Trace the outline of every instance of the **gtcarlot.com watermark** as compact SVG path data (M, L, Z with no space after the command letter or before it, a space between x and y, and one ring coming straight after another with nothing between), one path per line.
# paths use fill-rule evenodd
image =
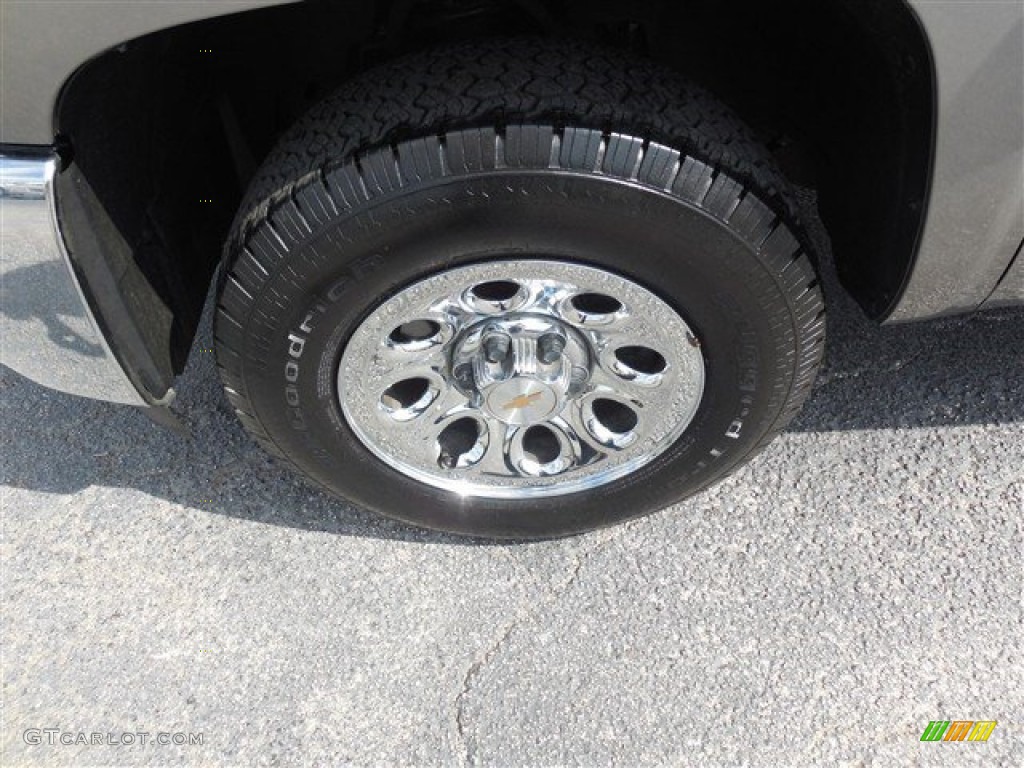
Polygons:
M201 732L159 732L141 731L116 733L112 732L93 732L65 730L60 728L28 728L23 731L22 736L24 743L33 746L102 746L129 747L155 745L164 746L194 746L203 745L205 734Z

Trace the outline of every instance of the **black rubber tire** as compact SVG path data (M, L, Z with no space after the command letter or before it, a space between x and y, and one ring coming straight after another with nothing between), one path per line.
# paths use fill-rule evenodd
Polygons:
M671 505L719 479L761 450L794 417L811 388L823 351L825 322L822 295L789 189L766 152L732 114L712 97L652 63L577 43L515 40L454 47L415 56L361 76L311 111L285 137L255 177L226 246L215 331L219 367L228 397L243 423L268 450L329 491L389 516L427 527L487 537L532 538L568 534L606 525ZM348 336L375 307L405 286L447 267L508 256L570 259L616 272L652 290L677 309L702 340L707 377L704 397L693 422L673 447L633 474L592 491L521 501L458 497L393 471L364 447L345 421L335 396L335 369Z

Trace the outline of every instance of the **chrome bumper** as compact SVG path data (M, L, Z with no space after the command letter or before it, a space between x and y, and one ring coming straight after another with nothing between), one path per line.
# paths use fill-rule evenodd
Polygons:
M59 160L49 148L14 150L0 149L0 362L38 383L63 392L108 401L139 406L147 405L113 354L92 313L68 257L55 215L53 179Z

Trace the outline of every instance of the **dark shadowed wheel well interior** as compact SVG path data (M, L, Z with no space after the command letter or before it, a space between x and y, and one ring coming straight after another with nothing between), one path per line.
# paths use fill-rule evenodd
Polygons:
M84 64L65 86L54 120L68 168L58 179L59 215L67 232L69 248L114 349L137 383L156 399L163 395L185 362L223 242L249 179L278 137L304 111L353 74L409 52L448 42L517 35L583 38L646 55L680 71L727 102L760 135L792 181L816 188L843 282L870 315L883 319L897 300L912 263L928 190L934 125L934 81L929 46L912 12L902 3L879 0L802 0L785 4L712 0L643 0L631 4L598 0L379 0L375 2L308 2L257 10L176 27L130 41Z

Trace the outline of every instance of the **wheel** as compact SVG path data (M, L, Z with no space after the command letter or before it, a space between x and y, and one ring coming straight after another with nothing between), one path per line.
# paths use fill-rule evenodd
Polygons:
M289 132L255 177L226 247L215 330L218 360L227 395L243 423L265 447L328 491L389 516L422 526L478 536L528 538L575 533L657 510L684 499L747 461L789 422L809 392L824 346L824 310L818 283L787 185L746 129L719 102L652 63L585 45L520 40L434 50L365 74L316 107Z

